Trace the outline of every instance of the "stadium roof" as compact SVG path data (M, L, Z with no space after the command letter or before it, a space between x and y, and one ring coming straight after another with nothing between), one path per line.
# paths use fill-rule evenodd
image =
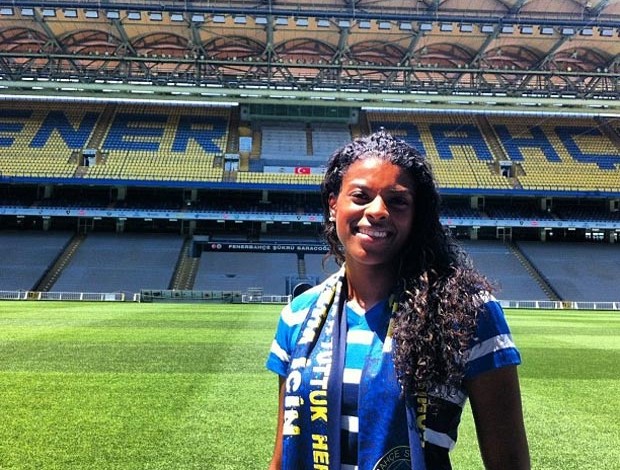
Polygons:
M0 0L0 86L4 95L140 97L173 100L211 100L235 102L281 101L299 103L378 107L460 108L514 110L520 109L563 110L618 114L620 105L620 0L440 0L206 1L12 1Z

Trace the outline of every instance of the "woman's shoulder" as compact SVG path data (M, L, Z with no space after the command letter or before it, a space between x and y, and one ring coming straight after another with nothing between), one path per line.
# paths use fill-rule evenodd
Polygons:
M288 305L292 311L297 311L306 309L310 307L317 299L322 291L323 284L318 284L305 291L301 294L293 298Z
M331 280L335 274L328 277L327 279L305 291L301 294L293 298L283 309L281 315L283 321L290 326L301 324L307 315L312 306L316 303L321 294L333 281Z
M485 327L489 328L490 327L499 333L510 333L503 308L497 299L491 293L481 293L482 307L482 312L478 317L478 332L480 335L480 329Z

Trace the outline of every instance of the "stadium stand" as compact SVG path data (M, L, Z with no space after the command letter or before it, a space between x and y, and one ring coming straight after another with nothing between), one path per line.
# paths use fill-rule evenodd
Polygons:
M453 115L416 115L409 113L392 113L368 112L367 117L370 129L375 130L383 128L413 145L426 155L432 166L441 187L448 188L512 188L512 183L498 172L496 160L490 149L485 136L478 126L473 116Z
M617 166L620 162L620 149L608 137L595 119L582 119L562 120L546 118L534 121L528 118L516 117L510 120L490 117L489 120L499 142L510 160L519 164L523 171L517 175L522 187L526 189L557 189L591 191L617 191L620 186L620 175L617 170Z
M287 295L286 288L286 281L288 276L296 276L298 272L297 255L280 253L234 253L204 252L201 256L200 262L194 285L194 290L225 291L238 291L245 292L251 289L258 289L266 295Z
M62 251L64 247L72 237L72 233L59 231L46 233L41 231L0 231L0 246L2 246L2 256L0 260L0 290L31 290Z
M313 122L296 122L284 123L280 121L274 122L260 122L255 125L252 154L253 158L249 163L248 168L236 174L236 183L287 185L316 185L320 184L325 165L332 152L349 140L351 135L348 126L339 123Z
M138 292L142 289L168 289L183 242L183 237L176 235L150 233L144 234L134 233L114 234L94 232L88 235L71 261L62 272L54 286L54 291L75 292Z
M575 300L584 301L618 301L618 282L616 274L617 268L620 264L620 250L615 246L598 243L548 243L521 241L517 245L560 295L562 299L571 301Z
M222 158L226 150L230 112L227 108L132 107L126 106L118 106L103 139L101 150L106 156L105 162L90 169L86 177L91 178L111 178L145 180L221 181L223 173Z
M221 160L226 150L230 112L228 108L196 107L192 108L120 105L111 108L107 117L103 106L64 106L44 103L30 103L26 109L3 103L0 146L0 171L5 175L148 180L221 181L223 172ZM82 152L88 149L98 150L96 160L84 165Z
M324 262L324 256L316 254L306 254L304 256L305 266L306 272L308 276L312 277L314 276L321 280L325 279L330 274L337 271L338 267L332 257L330 257Z
M584 206L585 205L570 207L555 207L553 211L556 216L566 221L579 220L591 222L598 222L602 221L615 222L620 222L620 211L616 211L612 212L608 209L589 204Z
M261 141L262 145L261 150L261 159L265 160L286 158L295 161L311 159L308 153L306 133L306 127L304 123L292 123L266 124L261 125L261 132L262 136Z
M346 125L342 125L331 123L316 123L312 125L312 153L320 160L326 162L335 149L339 148L351 139L351 133Z
M496 297L502 300L549 300L545 292L510 249L502 241L462 241L462 245L471 258L475 266L493 282L497 287Z
M534 206L534 201L530 200L517 202L513 201L508 205L504 202L498 203L487 203L484 209L484 213L490 218L501 219L528 220L543 220L556 217L541 209Z
M4 103L0 144L0 171L6 175L41 175L71 178L167 181L222 181L224 177L223 155L227 152L229 137L240 130L229 127L237 112L226 108L209 107L199 108L160 106L90 106L64 108L55 104L32 103L25 109ZM620 187L620 177L616 167L620 160L620 151L612 138L613 126L604 126L594 119L560 120L486 117L379 112L373 111L365 113L369 130L383 127L420 148L431 163L442 188L512 189L547 189L617 191ZM321 181L322 168L331 152L350 138L351 133L347 125L330 123L263 123L258 124L260 149L259 158L250 159L249 171L238 171L232 176L237 183L314 186ZM81 153L88 148L98 149L96 161L85 165ZM499 162L507 160L515 164L511 178L501 174Z
M28 103L5 102L0 105L0 172L5 175L28 176L51 176L71 178L75 175L79 162L74 152L78 152L85 148L104 107L95 105L79 106L66 108L61 105L34 102Z

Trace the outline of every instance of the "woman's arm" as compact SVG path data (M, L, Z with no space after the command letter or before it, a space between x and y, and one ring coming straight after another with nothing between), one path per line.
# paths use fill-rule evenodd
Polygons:
M276 432L276 436L273 454L268 470L281 470L282 446L283 409L285 407L283 406L285 393L284 394L285 377L279 375L279 397L278 414Z
M519 383L516 366L509 366L487 372L474 377L466 382L478 438L482 459L487 470L530 470L530 462L528 446L523 417Z

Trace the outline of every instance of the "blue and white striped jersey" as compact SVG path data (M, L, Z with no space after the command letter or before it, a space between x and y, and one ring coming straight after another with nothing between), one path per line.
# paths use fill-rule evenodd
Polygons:
M346 309L348 329L343 380L343 397L341 423L342 461L342 470L356 470L358 458L357 435L359 430L358 407L360 384L364 379L362 372L367 361L371 358L378 360L385 351L391 351L391 339L385 340L391 313L387 299L364 312L358 307L347 304ZM477 332L469 351L466 377L470 378L486 371L520 363L520 355L514 344L501 307L492 297L485 304L485 312L479 316ZM268 369L282 376L287 376L288 366L303 322L320 291L320 287L315 287L296 298L283 309L266 364ZM439 390L430 394L433 403L439 403L441 412L427 415L424 435L425 445L436 447L437 452L446 454L455 446L459 419L467 398L464 388L455 395L450 395ZM403 436L403 444L408 445L406 423L403 404L403 417L397 425L403 429L389 431ZM402 401L397 384L394 384L393 399Z

